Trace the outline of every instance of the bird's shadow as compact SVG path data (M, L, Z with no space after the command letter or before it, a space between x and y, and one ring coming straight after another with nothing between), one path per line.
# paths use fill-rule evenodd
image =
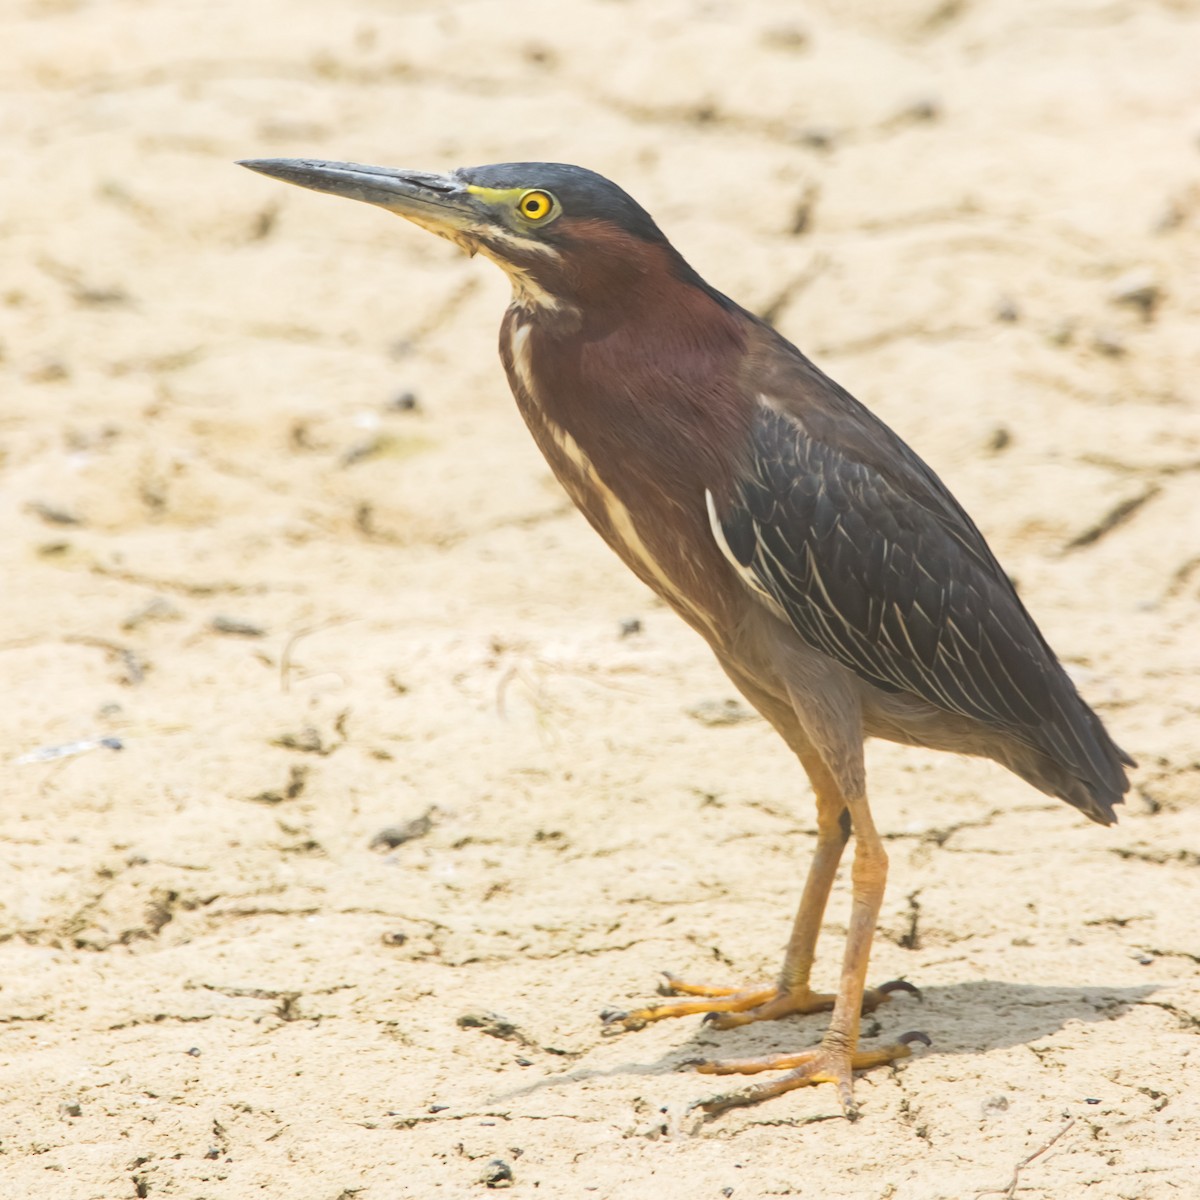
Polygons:
M861 1049L885 1045L911 1029L928 1034L933 1045L912 1047L920 1056L977 1054L998 1048L1035 1043L1061 1030L1069 1021L1094 1022L1116 1020L1158 990L1154 983L1128 987L1035 985L979 980L925 989L921 1000L904 994L863 1018ZM777 1052L797 1052L816 1045L830 1017L825 1012L716 1031L695 1017L683 1018L679 1028L688 1035L654 1061L629 1061L606 1068L576 1067L498 1094L497 1099L521 1097L548 1088L595 1078L662 1075L685 1069L698 1059L754 1057ZM636 1032L617 1035L636 1047Z

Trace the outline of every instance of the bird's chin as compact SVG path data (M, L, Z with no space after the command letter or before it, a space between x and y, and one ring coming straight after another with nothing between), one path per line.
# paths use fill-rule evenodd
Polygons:
M434 219L425 219L421 216L406 212L401 212L396 214L402 216L405 220L453 243L469 257L474 257L480 248L480 237L473 231L466 228L458 228Z
M480 240L473 234L461 231L451 232L442 233L445 238L453 243L469 257L474 257L480 249Z

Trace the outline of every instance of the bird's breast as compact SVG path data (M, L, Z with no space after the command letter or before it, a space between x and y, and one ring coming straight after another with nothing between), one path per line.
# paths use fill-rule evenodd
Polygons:
M710 637L715 636L713 615L696 595L695 578L705 573L705 566L689 560L688 540L663 536L678 513L660 512L653 503L637 505L638 516L617 490L629 486L629 479L606 479L578 438L543 404L532 358L530 325L512 321L504 343L504 361L518 406L549 466L576 506L630 569L695 627ZM702 492L696 500L702 510L704 500ZM670 504L659 500L664 510ZM669 550L663 542L673 543Z

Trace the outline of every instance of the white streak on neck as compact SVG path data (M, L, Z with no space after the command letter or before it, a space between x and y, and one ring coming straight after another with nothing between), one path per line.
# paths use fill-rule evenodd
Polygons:
M516 265L481 241L478 245L478 251L496 263L508 276L512 287L514 304L527 310L538 309L554 312L568 308L560 300L539 285L529 270ZM512 244L526 251L534 250L553 262L561 257L552 247L496 233L491 233L492 240Z
M520 383L530 400L536 401L530 357L529 342L531 327L529 323L519 323L513 328L510 338L510 343L513 363Z

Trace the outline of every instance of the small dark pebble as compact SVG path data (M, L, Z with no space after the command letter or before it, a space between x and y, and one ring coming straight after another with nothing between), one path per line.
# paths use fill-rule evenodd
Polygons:
M289 769L288 781L282 790L268 790L246 798L251 802L273 805L297 798L305 790L307 777L309 770L307 766L299 765L292 765Z
M1012 434L1007 428L1000 426L995 429L989 437L986 444L986 448L989 452L996 453L1008 448L1012 441Z
M210 1147L205 1154L205 1159L212 1160L216 1160L220 1158L221 1151L219 1147Z
M193 1046L186 1051L186 1054L192 1057L199 1057L202 1053L199 1047Z
M74 1118L80 1117L82 1113L81 1103L77 1102L66 1103L61 1106L61 1112L66 1116Z
M931 122L940 118L942 114L942 108L939 100L933 97L918 97L907 104L898 112L895 119L895 123L912 122Z
M643 628L642 621L636 617L623 619L619 624L619 637L625 638L642 632Z
M389 444L389 440L378 433L373 433L348 448L341 456L339 464L343 467L350 467L380 455Z
M809 126L790 130L787 135L789 141L815 150L828 150L833 148L837 138L836 132L829 127L815 126Z
M426 813L403 824L387 827L377 833L370 841L369 848L377 850L390 850L408 842L427 835L433 828L432 809Z
M1092 1098L1088 1097L1090 1098L1085 1098L1085 1103L1089 1105L1097 1105L1101 1103L1100 1098Z
M804 50L809 46L810 36L807 30L803 26L792 24L783 24L763 30L760 40L765 45L778 50L796 53Z
M712 700L704 701L685 710L686 714L702 724L709 726L731 726L755 719L755 713L736 699L728 698L723 700Z
M483 1183L489 1188L505 1188L512 1187L514 1183L514 1176L511 1166L502 1159L493 1159L487 1164L479 1181Z
M513 1040L525 1045L532 1044L516 1024L503 1015L488 1011L471 1011L458 1016L456 1023L462 1029L477 1029L490 1036L503 1040Z
M1097 352L1108 357L1121 357L1127 353L1127 348L1123 340L1112 331L1103 329L1095 331L1092 340L1092 348Z
M103 286L97 287L79 286L73 289L75 301L80 304L100 307L109 306L118 306L130 303L131 298L125 290L119 287L109 287Z
M53 504L40 501L32 501L27 506L29 511L49 524L65 526L75 526L82 523L80 517L66 509Z
M410 412L419 411L421 407L419 399L415 392L408 390L399 393L392 398L386 406L389 411L402 412Z
M375 458L380 455L394 443L390 437L384 437L382 433L370 433L359 442L355 442L342 456L340 461L341 467L353 467L356 463L365 462L370 458Z
M385 945L397 947L402 946L408 941L408 935L403 932L397 931L390 931L382 935L382 940Z
M278 208L272 205L257 213L252 222L249 234L249 241L257 241L266 239L275 227L278 216Z
M734 1188L729 1186L728 1186L721 1189L721 1195L727 1198L732 1197L734 1193Z
M39 383L58 382L70 377L70 370L66 363L61 360L52 358L44 361L28 372L28 378L33 382Z
M432 1114L436 1114L448 1110L450 1106L439 1104L433 1104L429 1106L428 1111Z
M995 319L1006 323L1016 323L1019 318L1019 311L1015 302L1009 298L1003 298L998 303L994 311Z
M183 615L178 608L164 597L155 597L134 611L122 621L121 628L127 631L135 629L148 622L153 621L177 620Z
M810 184L806 189L794 208L788 227L788 231L792 236L799 237L810 231L813 221L815 203L818 197L818 190L815 185ZM785 292L783 296L775 301L771 315L772 322L786 301L789 294Z
M211 628L216 632L229 635L257 638L266 636L267 630L263 627L254 623L236 618L222 615L212 617Z
M532 1060L522 1057L515 1058L515 1064L524 1067L533 1066Z
M326 746L319 731L311 726L307 726L296 732L287 732L271 740L271 744L279 747L304 753L310 753L324 756L330 753L334 747Z
M1075 336L1076 328L1076 322L1070 318L1061 318L1047 332L1046 336L1053 345L1064 346L1071 344Z
M525 46L521 52L526 61L535 66L544 69L553 67L557 63L558 59L554 51L548 47L536 43L532 43Z
M1152 232L1159 234L1168 233L1181 227L1186 223L1200 200L1200 187L1194 187L1187 192L1177 197L1169 198L1165 203L1152 227Z
M1150 322L1163 298L1163 288L1147 270L1135 270L1124 275L1115 282L1110 292L1110 299L1112 303L1136 309L1144 321Z

